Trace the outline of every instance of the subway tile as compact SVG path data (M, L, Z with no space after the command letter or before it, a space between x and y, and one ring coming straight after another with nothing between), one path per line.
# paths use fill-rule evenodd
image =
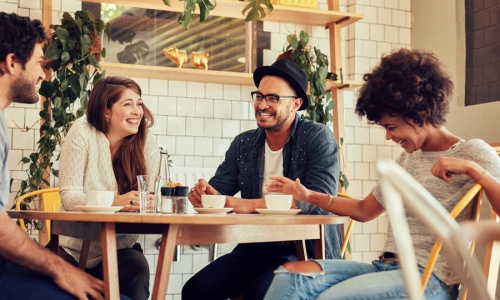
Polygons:
M377 260L380 254L379 252L375 252L369 251L371 252L362 252L362 262L369 263L371 263L373 260Z
M282 50L270 50L264 49L263 54L263 65L266 66L272 65L276 60L276 59L282 52Z
M206 98L213 99L222 99L223 97L223 85L221 84L207 83L206 86Z
M364 180L362 186L363 187L362 191L363 197L365 197L370 194L373 188L377 183L377 181L372 181Z
M253 106L251 96L251 92L256 90L256 87L252 85L253 86L241 86L240 93L240 101L244 103L251 104L252 104L252 108Z
M9 107L5 109L4 117L6 122L6 123L9 128L18 129L23 129L27 126L30 127L30 123L31 121L26 122L25 117L25 108ZM37 121L32 119L33 123Z
M199 82L187 82L187 97L198 98L204 98L205 96L206 87L205 83Z
M205 128L204 132L206 137L222 137L222 120L220 119L206 119L205 122Z
M383 39L387 42L394 43L399 43L399 32L397 27L391 26L385 26L384 31L385 29L384 35L385 33L385 39Z
M208 265L208 258L207 254L193 254L192 263L192 268L193 274L194 274L204 268L204 267Z
M41 5L41 1L39 0L19 0L19 7L23 8L32 9L39 9L41 8L40 3Z
M387 8L393 9L396 10L398 9L398 5L399 1L389 0L385 0L384 6Z
M257 125L255 120L250 120L246 121L244 120L240 122L241 128L241 132L246 132L244 131L252 130L257 128Z
M184 81L169 80L168 83L168 94L169 96L186 97L187 95L187 83Z
M173 272L176 274L192 273L193 258L192 260L193 255L182 255L180 261L174 261L172 267Z
M363 49L361 56L368 57L377 58L377 42L373 41L362 41L363 45L362 47Z
M224 119L230 119L231 117L232 103L232 101L222 100L214 100L214 117Z
M187 118L186 119L186 135L189 136L204 136L204 123L205 123L203 118L193 118L189 117Z
M183 281L182 283L183 277L183 275L181 274L171 274L169 278L169 282L167 292L167 294L180 294L182 291Z
M376 165L378 160L378 158L376 162L374 162L370 163L370 175L369 173L370 180L374 180L374 181L378 182L380 178L380 176L377 169ZM370 185L373 186L373 185L374 184Z
M373 6L378 7L382 7L386 4L384 4L384 0L370 0L370 5Z
M263 21L263 31L267 32L278 33L280 29L280 24L279 22L267 21Z
M369 234L356 234L354 237L355 246L353 249L353 251L357 252L368 251L370 250L370 243Z
M195 137L178 136L176 140L176 154L183 155L194 155L194 151L195 147L194 143Z
M369 134L369 128L360 127L356 127L355 130L355 143L358 144L368 144L370 143Z
M393 10L392 13L392 20L391 24L394 26L401 27L405 27L407 23L406 21L406 17L407 13L403 11L395 10Z
M372 6L366 6L364 7L363 8L363 12L362 12L364 16L363 21L364 22L373 24L377 23L377 8Z
M212 138L199 137L195 137L194 142L194 155L199 156L211 156L212 154Z
M206 168L216 168L220 165L222 161L222 157L218 157L218 156L216 157L205 157L204 159L204 163L203 167Z
M19 170L19 171L23 170L23 164L20 162L23 157L23 151L21 150L10 150L9 153L8 158L8 162L9 170Z
M345 151L346 159L351 162L361 162L362 160L362 146L360 145L355 145L347 144L344 149L345 149Z
M399 9L402 10L407 11L411 11L411 0L399 0Z
M362 230L363 234L367 234L378 233L377 226L378 225L377 218L374 219L370 221L362 223Z
M287 37L287 35L291 32L289 31L285 32L287 33L279 33L281 34L276 33L271 35L271 39L270 42L271 46L270 49L275 51L279 51L281 54L284 45L286 45ZM277 56L275 56L274 58L274 62L276 60ZM295 31L290 31L293 32Z
M224 157L226 152L229 148L230 144L230 140L228 139L224 139L214 138L213 141L212 147L213 147L212 151L212 155L217 156Z
M311 29L311 36L313 36L319 38L328 38L329 35L327 30L325 30L325 28L321 26L312 26Z
M392 147L392 158L394 159L398 158L403 151L404 151L403 148L399 147Z
M232 108L231 112L232 116L231 115L232 119L245 120L249 119L249 109L248 102L236 101L231 101Z
M374 252L380 252L383 250L385 243L385 234L371 234L370 237L370 250Z
M167 135L157 135L157 144L164 149L166 149L170 155L176 154L175 153L176 138L175 136Z
M377 7L377 22L375 23L386 25L391 25L392 21L392 14L390 9L383 8L379 7L378 9Z
M355 39L364 40L369 40L370 38L370 24L367 23L362 21L361 21L354 23L355 31Z
M196 113L196 109L195 105L196 101L194 98L186 98L181 97L177 98L177 115L180 116L187 116L194 117Z
M385 26L377 24L371 24L369 28L370 32L370 39L374 40L375 41L385 41L384 36L384 28Z
M61 4L61 10L67 12L74 12L82 9L80 0L63 0Z
M362 163L356 162L354 165L354 170L355 178L358 180L368 180L369 178L369 164L367 163Z
M175 97L171 97L159 96L158 99L158 114L160 115L173 116L177 115L177 100Z
M382 56L383 55L388 54L392 52L392 47L390 43L384 42L377 42L377 57L379 60Z
M40 9L30 9L30 11L29 15L30 19L34 20L35 19L41 20L42 18L42 10Z
M203 166L203 157L199 156L186 156L185 159L185 167L188 167L199 168Z
M1 10L6 13L17 13L22 16L28 16L24 14L23 14L19 11L18 4L16 3L5 3L1 4Z
M154 116L154 124L152 128L151 127L152 132L156 135L166 135L167 133L167 117L165 116L161 116L158 115Z
M376 146L368 145L362 145L362 161L365 162L376 162L377 160L377 148Z
M212 118L214 115L214 100L208 99L196 99L195 108L195 115L198 117L205 117Z
M167 96L168 94L168 80L156 79L151 78L149 81L149 94L152 95Z
M223 99L228 100L240 100L240 86L238 85L234 85L224 84L223 87Z
M370 145L384 145L385 143L385 131L382 127L378 126L371 126L369 129L369 130Z
M170 135L182 136L186 134L186 125L185 127L186 122L186 118L184 117L169 116L167 120L167 134Z
M11 141L11 149L34 149L35 145L35 131L31 130L24 132L20 130L16 129L12 130ZM14 136L16 137L12 138Z
M392 147L390 146L377 146L377 158L378 160L385 159L392 159Z
M409 47L411 44L411 29L409 28L399 28L398 33L399 38L399 42L403 44L407 44Z
M152 95L142 95L143 102L146 107L150 110L153 115L157 115L159 110L158 103L158 96Z
M222 137L227 138L233 138L240 133L240 121L238 120L223 120L222 125Z

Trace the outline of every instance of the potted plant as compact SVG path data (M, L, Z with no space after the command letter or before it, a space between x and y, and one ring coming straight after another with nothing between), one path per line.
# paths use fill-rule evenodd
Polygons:
M298 36L292 33L287 36L287 43L284 49L284 53L277 58L284 58L289 59L301 67L305 72L309 82L308 92L310 104L306 114L302 115L303 118L328 125L333 122L332 110L336 104L332 100L330 90L325 88L328 80L337 81L337 75L328 71L329 61L327 55L323 54L318 48L308 45L309 35L302 30ZM348 188L349 183L344 170L340 170L339 179L340 186L344 189ZM341 159L343 159L343 154L342 150L343 138L339 138L340 143L339 148Z
M28 156L22 158L21 162L30 166L26 169L27 179L21 181L20 187L15 198L26 193L50 186L50 175L58 177L58 170L54 169L53 163L59 159L57 148L75 120L84 114L91 88L96 81L104 75L99 63L100 56L105 56L105 49L101 50L100 35L105 30L109 34L109 27L100 20L95 20L90 12L82 11L76 11L73 18L69 13L64 13L60 25L51 25L52 33L49 41L44 47L44 53L47 67L52 71L52 75L42 82L39 92L45 99L40 112L42 122L40 130L40 137L35 151ZM25 203L21 205L21 209L27 209L33 199L27 199ZM28 226L38 225L33 222L27 222Z

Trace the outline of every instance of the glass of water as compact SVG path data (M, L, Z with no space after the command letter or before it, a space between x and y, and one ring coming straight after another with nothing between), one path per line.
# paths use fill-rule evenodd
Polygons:
M161 182L161 177L153 175L139 175L137 176L140 206L140 212L151 213L156 213L158 199Z

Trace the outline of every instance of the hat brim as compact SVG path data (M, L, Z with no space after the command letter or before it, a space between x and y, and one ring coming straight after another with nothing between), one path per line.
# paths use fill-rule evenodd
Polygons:
M286 80L294 90L297 94L296 96L302 99L302 103L298 110L306 110L309 106L309 101L307 93L298 81L293 77L286 72L281 69L271 66L262 66L264 67L257 68L254 72L253 77L255 85L258 87L263 77L268 75L280 77Z

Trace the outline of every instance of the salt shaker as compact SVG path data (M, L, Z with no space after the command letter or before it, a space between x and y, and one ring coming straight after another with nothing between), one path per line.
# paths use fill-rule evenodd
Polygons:
M174 188L172 187L161 187L161 213L165 214L169 214L173 213L173 202Z
M179 214L186 214L187 212L187 199L189 188L190 187L184 186L176 186L175 188L173 200L174 206L173 204L174 210L173 208L174 213Z

